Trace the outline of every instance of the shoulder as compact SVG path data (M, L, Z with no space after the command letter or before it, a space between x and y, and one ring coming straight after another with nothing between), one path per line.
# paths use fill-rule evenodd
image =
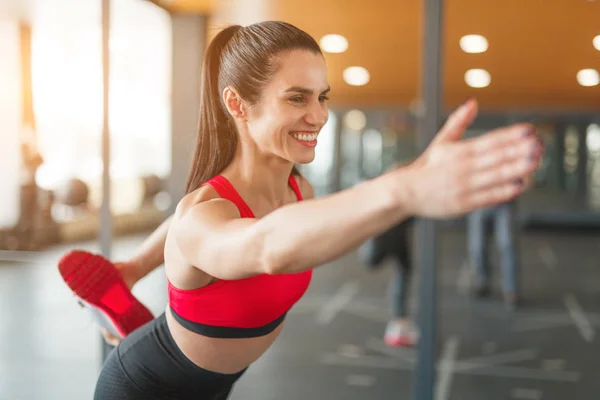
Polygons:
M307 200L308 199L313 199L315 196L314 189L310 182L298 172L294 172L293 175L297 182L299 187L302 194L303 199Z
M191 219L196 220L202 216L217 216L229 218L240 218L239 209L230 201L221 197L213 187L209 185L205 185L186 195L179 203L176 209L175 216L175 220L183 221Z

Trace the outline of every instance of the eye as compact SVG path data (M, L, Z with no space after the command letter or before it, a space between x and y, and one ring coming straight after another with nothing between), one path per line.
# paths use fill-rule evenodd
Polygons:
M319 101L322 103L323 103L329 100L329 97L325 95L323 95L319 97Z
M301 96L297 96L290 98L291 103L300 104L304 103L304 98Z

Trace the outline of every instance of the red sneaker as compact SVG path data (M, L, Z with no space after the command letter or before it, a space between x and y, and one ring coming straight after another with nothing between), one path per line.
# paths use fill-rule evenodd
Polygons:
M79 250L74 250L64 255L58 263L59 269L63 279L78 298L81 304L92 311L98 323L107 329L115 336L123 338L136 329L155 318L151 312L135 298L114 265L102 256Z
M384 342L390 347L411 347L415 346L418 342L418 338L419 336L417 331L412 325L406 326L401 326L397 323L393 321L390 321L387 326L384 336Z

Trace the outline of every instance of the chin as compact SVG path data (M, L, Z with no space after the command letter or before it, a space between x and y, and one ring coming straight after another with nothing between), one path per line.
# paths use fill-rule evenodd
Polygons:
M295 154L289 159L295 164L308 164L314 161L315 155L315 151L311 149L310 153L306 151L306 154Z

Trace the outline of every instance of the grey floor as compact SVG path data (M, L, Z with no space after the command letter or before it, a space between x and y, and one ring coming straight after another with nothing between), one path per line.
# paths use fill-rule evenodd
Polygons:
M485 301L474 301L467 296L469 272L464 263L464 234L459 230L445 232L442 237L439 280L439 356L436 400L493 400L508 399L555 400L600 399L600 340L595 336L600 324L600 238L591 233L557 232L528 232L522 237L523 286L526 304L515 314L504 310L497 295ZM411 399L415 350L386 349L381 339L386 320L385 289L393 271L389 268L373 273L361 267L355 255L351 254L336 262L318 269L308 293L290 314L282 335L265 356L249 369L233 390L232 400L381 399ZM69 246L55 248L38 254L0 253L0 400L90 400L101 361L99 334L90 316L78 306L57 273L56 261ZM135 287L134 291L157 315L164 308L166 293L163 271L159 269ZM114 246L115 258L128 257L143 237L137 236L117 240ZM96 250L95 244L89 242L78 247Z

